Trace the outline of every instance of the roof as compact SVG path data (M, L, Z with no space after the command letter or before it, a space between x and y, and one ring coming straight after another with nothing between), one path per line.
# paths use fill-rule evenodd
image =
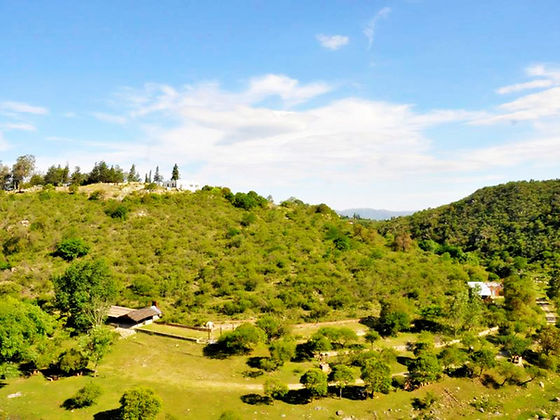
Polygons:
M491 296L492 294L491 290L490 289L486 283L482 282L468 282L468 286L471 288L479 288L478 292L479 296Z
M162 313L160 309L155 306L150 306L152 307L148 307L136 310L133 310L124 316L136 322L139 322L157 315L161 315Z
M112 306L111 306L108 312L108 317L114 318L118 318L127 314L134 311L135 310L130 308L119 306L114 305Z

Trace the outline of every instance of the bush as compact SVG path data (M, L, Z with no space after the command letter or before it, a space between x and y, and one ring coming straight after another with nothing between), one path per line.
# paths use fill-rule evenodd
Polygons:
M220 337L217 344L226 352L232 354L241 354L250 352L258 343L266 341L266 334L261 329L249 323L246 323L241 325L233 331L225 334Z
M73 374L82 370L86 368L88 362L87 358L77 349L73 348L64 352L61 356L58 363L59 369L63 372L67 374Z
M149 420L154 419L161 409L162 401L150 388L139 387L126 391L120 399L120 415L122 420Z
M56 247L56 249L53 255L58 256L62 258L67 261L70 261L76 258L84 256L88 254L89 250L89 246L81 239L77 238L69 239L60 242Z
M117 206L112 206L106 209L105 213L111 217L111 218L116 219L126 220L128 212L128 208L123 205L115 205Z
M103 191L99 190L95 190L97 191L92 192L89 197L88 200L95 201L102 199L104 195Z
M288 393L289 389L287 385L275 378L270 378L265 381L264 386L264 393L265 395L274 399L280 399L284 397Z
M77 393L72 397L64 402L63 406L68 409L77 409L90 406L96 403L96 399L102 394L101 388L96 384L91 382L86 385L77 391Z

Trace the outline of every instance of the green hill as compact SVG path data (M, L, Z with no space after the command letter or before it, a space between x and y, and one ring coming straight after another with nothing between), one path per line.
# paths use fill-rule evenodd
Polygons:
M481 257L493 271L503 277L508 275L511 264L524 265L526 261L536 268L540 267L548 269L560 264L560 180L512 182L498 186L482 188L464 199L435 209L430 209L390 221L382 225L380 229L384 233L407 231L426 249L434 247L433 241L440 245L445 244L452 253L472 252ZM444 246L440 251L447 251Z
M245 205L243 194L233 196L228 189L210 188L196 192L154 193L100 184L81 188L79 193L47 190L33 192L0 194L0 267L0 294L36 297L47 302L53 294L52 276L61 274L71 263L53 254L57 244L66 239L82 239L90 249L85 259L104 258L120 286L117 304L142 305L156 299L170 319L193 322L224 317L247 318L264 312L277 313L296 320L334 319L343 316L371 315L379 312L379 302L388 298L401 298L412 308L420 308L435 303L442 304L457 291L465 288L470 277L485 278L486 274L480 267L447 259L422 250L411 243L395 252L392 236L383 237L365 222L343 220L325 205L311 206L295 200L275 205L261 198L251 205Z

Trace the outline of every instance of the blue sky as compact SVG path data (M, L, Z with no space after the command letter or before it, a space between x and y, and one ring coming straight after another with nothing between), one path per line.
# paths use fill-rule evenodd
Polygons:
M560 160L560 1L554 0L464 1L460 0L358 1L101 1L89 2L0 0L0 160L9 165L21 154L34 153L41 170L58 163L90 169L95 161L104 160L127 169L135 162L142 174L158 165L165 175L178 162L183 177L205 184L230 186L233 190L254 190L279 200L294 196L313 203L325 202L335 208L369 207L399 210L432 207L461 198L480 187L514 180L559 178Z

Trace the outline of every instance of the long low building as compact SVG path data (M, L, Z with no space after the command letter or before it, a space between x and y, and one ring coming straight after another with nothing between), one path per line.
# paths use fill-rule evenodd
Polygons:
M110 307L108 313L108 322L122 327L131 328L149 324L162 317L162 311L157 307L157 303L153 302L151 306L138 309L134 309L115 305Z

